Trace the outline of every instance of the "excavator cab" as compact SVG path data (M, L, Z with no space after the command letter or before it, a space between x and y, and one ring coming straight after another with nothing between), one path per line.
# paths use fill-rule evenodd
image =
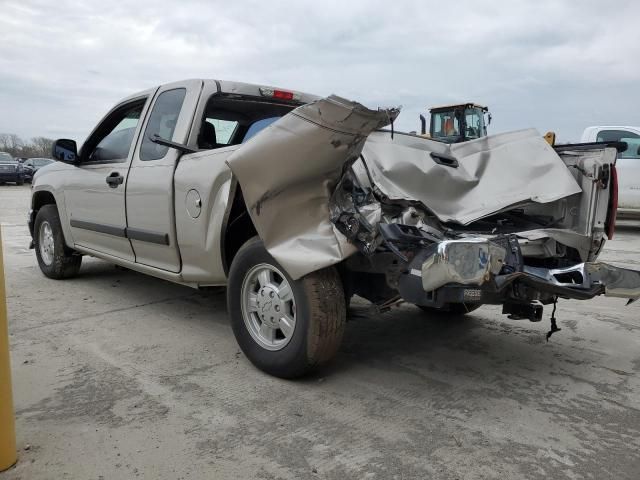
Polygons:
M487 126L491 121L491 115L488 111L488 107L475 104L476 103L465 103L467 104L452 105L440 107L435 107L430 109L430 125L428 136L434 140L440 141L446 143L458 143L483 137L487 135ZM426 126L426 119L421 114L422 130L422 135L427 137Z

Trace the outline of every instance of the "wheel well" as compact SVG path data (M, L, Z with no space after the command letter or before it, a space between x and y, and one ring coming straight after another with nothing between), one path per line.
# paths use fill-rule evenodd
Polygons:
M228 274L233 259L242 245L251 238L258 235L247 209L240 186L235 181L231 191L232 198L231 205L225 225L222 240L222 258L225 274Z
M39 191L34 194L32 204L32 208L35 213L43 206L49 204L56 204L55 198L51 192L45 191Z
M56 205L55 199L52 193L47 191L38 191L33 194L32 205L32 209L29 218L28 224L30 232L33 238L33 233L35 219L38 211L45 205L51 204Z

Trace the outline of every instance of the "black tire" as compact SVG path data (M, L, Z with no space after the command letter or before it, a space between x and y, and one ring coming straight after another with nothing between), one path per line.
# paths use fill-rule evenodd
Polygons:
M314 272L294 281L268 252L259 238L255 237L244 244L234 258L230 268L227 292L227 302L233 331L240 347L251 362L258 368L272 375L283 378L293 378L302 376L327 363L334 357L341 343L346 319L346 310L344 292L337 269L330 267ZM253 268L261 264L266 264L279 270L290 285L295 303L295 327L287 344L279 350L269 350L258 343L251 334L243 316L242 301L242 292L243 284Z
M20 186L24 185L24 179L21 179L17 181L16 184L16 185Z
M430 314L441 315L452 315L457 316L466 314L472 312L476 310L483 305L481 304L448 303L450 304L446 304L441 308L430 307L417 305L420 309Z
M34 245L39 266L44 275L53 279L63 279L72 277L76 275L80 268L83 257L67 247L64 240L60 219L56 205L49 204L41 207L36 216L34 227ZM43 257L40 242L41 237L40 233L45 222L50 226L53 239L53 251L51 260L48 264Z

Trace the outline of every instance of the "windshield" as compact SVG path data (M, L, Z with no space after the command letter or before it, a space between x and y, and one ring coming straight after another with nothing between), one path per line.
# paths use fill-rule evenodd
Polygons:
M484 136L484 132L485 128L484 123L484 116L482 110L479 108L474 107L472 108L465 108L465 126L466 128L465 135L468 140L479 138Z
M437 140L450 143L475 139L485 136L484 114L482 108L474 107L469 107L464 109L452 107L450 111L432 112L431 137Z
M44 166L49 164L53 162L53 160L41 158L35 158L37 159L33 159L33 164L36 166Z
M432 114L431 136L432 138L450 142L457 140L460 135L460 116L456 114L454 110L435 113Z
M13 159L11 155L5 152L0 152L0 162L3 163L17 163L17 161Z

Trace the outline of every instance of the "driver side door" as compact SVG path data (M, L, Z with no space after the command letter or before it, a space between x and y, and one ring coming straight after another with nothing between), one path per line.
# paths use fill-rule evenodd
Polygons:
M73 171L65 190L65 203L68 214L74 244L82 249L115 257L129 261L135 261L134 253L130 242L126 235L125 189L132 155L152 93L128 100L115 107L103 120L85 142L79 154L80 160L79 166Z

